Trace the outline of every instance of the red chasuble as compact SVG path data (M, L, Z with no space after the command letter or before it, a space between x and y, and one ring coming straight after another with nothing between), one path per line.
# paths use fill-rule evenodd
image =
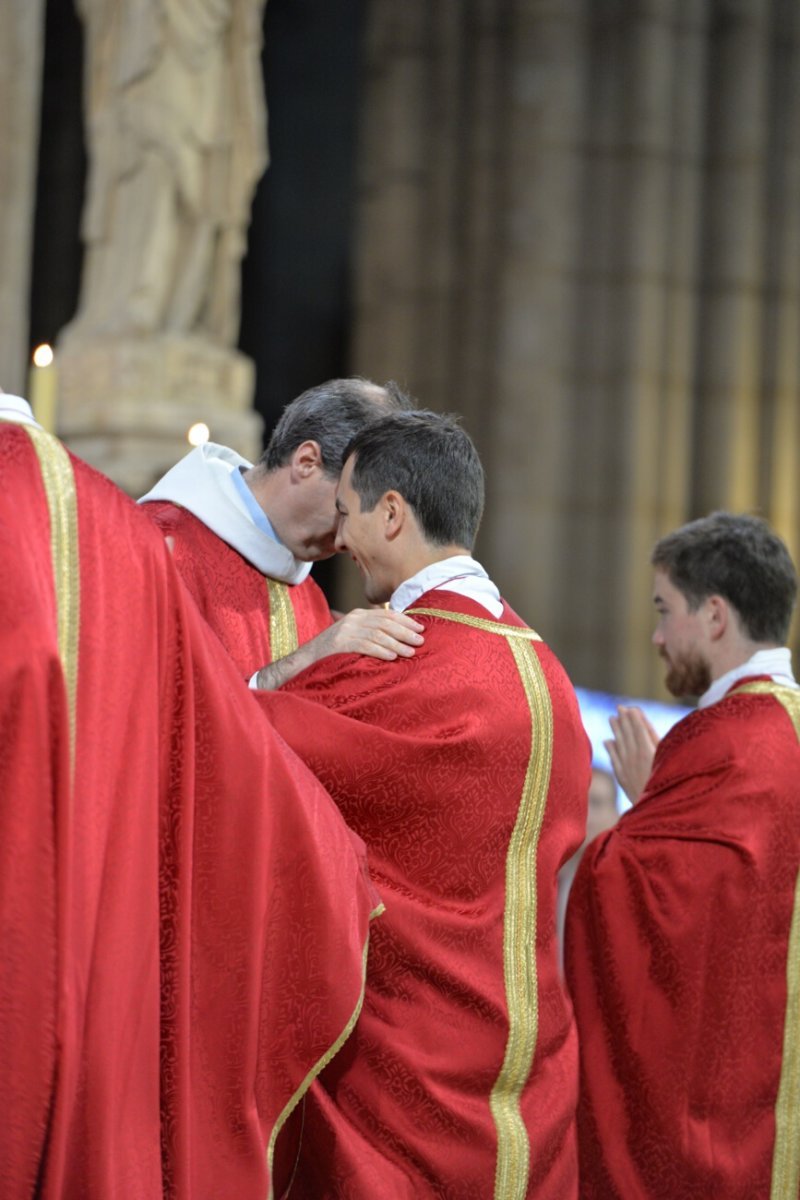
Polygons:
M165 535L174 539L173 552L178 569L201 611L233 659L241 675L249 679L255 671L276 659L283 657L331 625L332 617L324 594L310 576L297 585L290 585L268 578L188 511L166 501L149 501L141 506Z
M274 1138L290 1107L346 1034L360 1006L368 925L375 898L365 879L363 854L329 797L272 731L179 581L163 540L141 512L107 480L70 456L55 439L35 428L4 424L0 426L0 805L0 1089L0 1175L2 1196L54 1200L267 1200Z
M555 929L556 873L584 836L590 753L571 685L554 655L506 606L501 622L489 621L483 608L448 591L433 591L414 608L426 626L425 643L413 658L388 662L341 654L320 661L278 692L258 694L276 727L326 785L348 821L367 843L371 873L387 909L373 930L364 1007L355 1033L306 1098L303 1144L291 1200L393 1200L523 1198L570 1200L578 1194L575 1131L577 1051L572 1015L559 978Z
M644 796L613 830L595 840L584 855L571 894L567 920L567 969L581 1040L582 1091L579 1118L582 1196L594 1200L768 1200L796 1200L800 1181L800 921L798 891L800 856L800 693L768 683L738 685L723 701L685 717L661 742Z

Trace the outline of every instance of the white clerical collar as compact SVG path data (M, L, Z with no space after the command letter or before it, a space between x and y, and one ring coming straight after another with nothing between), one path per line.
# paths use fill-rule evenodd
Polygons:
M481 605L497 620L502 615L503 607L498 588L489 578L483 567L469 555L455 555L432 563L401 584L394 592L389 601L389 608L395 611L402 611L411 606L425 593L434 589L450 591L466 597Z
M206 443L190 452L166 474L139 502L144 503L157 500L175 503L188 510L264 575L289 584L298 584L307 577L311 569L311 563L297 559L285 545L256 525L232 475L241 467L250 468L251 464L235 451L214 443Z
M42 428L35 419L31 408L28 402L20 397L5 393L0 393L0 419L19 424L34 425Z
M794 688L798 686L793 673L790 648L776 647L758 651L749 659L714 681L709 688L699 699L698 708L705 708L721 700L734 684L742 679L757 676L768 676L776 683Z

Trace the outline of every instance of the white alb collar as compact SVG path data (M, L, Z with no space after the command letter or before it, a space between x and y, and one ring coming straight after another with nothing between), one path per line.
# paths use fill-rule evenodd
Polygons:
M0 393L0 419L17 424L33 425L41 427L35 418L28 402L20 397L6 393Z
M292 585L302 582L311 571L311 563L297 559L288 548L257 527L231 478L232 473L242 467L249 469L252 464L230 448L209 442L193 450L168 471L139 502L143 503L159 500L175 503L188 510L264 575Z
M454 555L430 564L402 583L394 592L389 601L389 607L395 611L402 611L410 607L425 593L435 588L454 592L470 599L481 605L496 619L502 615L503 607L498 588L489 578L484 568L469 555Z
M732 669L712 683L708 690L699 698L698 707L705 708L721 700L734 684L742 679L755 676L770 676L774 682L791 687L798 687L793 673L790 650L786 647L776 647L758 651L744 663Z

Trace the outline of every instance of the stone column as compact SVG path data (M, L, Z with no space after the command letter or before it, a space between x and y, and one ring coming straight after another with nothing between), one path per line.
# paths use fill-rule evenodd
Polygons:
M58 340L59 430L71 447L132 492L140 492L186 451L185 430L196 421L209 425L211 436L252 458L260 451L261 420L252 410L253 366L233 348L239 325L239 275L253 190L266 163L265 110L259 59L263 0L78 0L85 31L86 61L85 99L90 165L83 229L85 256L79 312Z
M603 682L610 689L647 695L659 689L660 671L649 644L652 621L650 550L658 535L687 518L692 426L696 260L701 192L702 104L705 27L700 11L678 13L670 0L647 0L626 22L593 25L588 96L585 204L582 211L583 240L574 346L577 415L573 432L574 494L581 518L571 539L570 571L563 601L570 626L570 660L579 678Z
M574 487L571 452L574 432L573 383L574 287L579 255L583 115L586 102L585 43L580 0L519 0L511 15L502 150L499 226L494 351L491 380L483 399L488 478L487 511L480 551L511 602L561 654L569 654L570 623L564 607L564 580L570 556Z
M771 109L766 214L766 274L772 282L764 300L764 353L762 417L763 440L760 460L761 482L759 493L760 511L767 515L787 542L795 562L800 563L800 340L797 333L800 328L800 6L784 6L777 24L775 62L771 80ZM794 620L794 646L800 645L800 614Z
M26 374L32 241L35 207L45 9L44 0L7 0L0 7L0 263L0 386L6 391L24 395L26 390Z
M716 507L762 508L797 552L800 535L800 354L797 335L800 288L800 83L800 7L781 0L465 0L460 4L373 0L366 87L355 371L403 379L430 407L461 411L481 450L489 479L488 506L478 552L510 600L556 649L578 683L634 694L663 695L660 665L652 651L649 552L660 534Z
M698 343L699 357L694 506L699 513L722 507L743 511L757 503L760 386L765 232L764 182L767 163L769 18L767 0L728 0L717 4L717 36L711 59L708 99L708 166L702 239L704 301L701 311Z

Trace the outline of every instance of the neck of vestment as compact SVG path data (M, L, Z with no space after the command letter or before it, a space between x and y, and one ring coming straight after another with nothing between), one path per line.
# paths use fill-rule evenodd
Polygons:
M272 534L266 532L254 521L248 497L244 497L232 474L251 467L250 463L240 455L226 447L213 443L208 443L194 449L160 479L139 502L166 501L184 507L264 575L284 583L295 585L303 581L311 571L311 564L298 559Z
M402 611L412 606L425 593L434 588L459 595L476 602L492 617L498 619L503 611L503 604L498 588L491 580L482 565L468 554L452 555L426 565L396 588L389 601L389 607L396 611Z
M738 682L746 678L765 676L780 684L791 687L797 686L792 667L791 653L788 647L769 647L757 651L744 662L731 669L713 681L709 688L698 701L698 708L704 708L718 701Z

